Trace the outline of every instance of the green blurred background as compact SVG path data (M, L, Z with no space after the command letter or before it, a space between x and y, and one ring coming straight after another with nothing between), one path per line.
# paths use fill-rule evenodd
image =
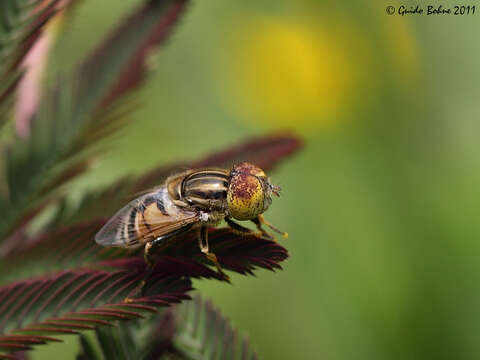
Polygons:
M305 147L299 154L282 163L270 176L284 191L268 212L268 218L291 235L282 242L291 252L282 272L259 271L256 278L233 276L233 287L211 281L197 281L194 286L221 308L240 332L247 334L263 359L480 359L480 261L480 227L476 218L480 214L479 112L480 13L468 16L386 15L386 5L417 5L412 2L357 1L195 1L166 45L151 59L156 71L139 93L141 104L130 125L117 138L111 152L76 187L76 193L110 182L122 174L137 173L162 163L195 158L250 137L287 128L305 137ZM66 71L139 1L81 1L59 40L52 61L51 71ZM65 344L49 346L32 354L34 359L69 357L75 348L76 338L67 336ZM462 4L445 1L444 8Z

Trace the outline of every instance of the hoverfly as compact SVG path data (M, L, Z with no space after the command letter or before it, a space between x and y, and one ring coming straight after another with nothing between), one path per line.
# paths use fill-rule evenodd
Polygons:
M208 238L208 227L217 225L223 219L236 232L244 234L254 234L272 240L276 239L262 228L263 224L286 237L289 236L273 226L263 218L262 213L266 211L272 202L271 194L279 195L280 188L272 184L262 169L252 164L244 162L232 167L231 171L219 169L199 169L186 171L169 177L163 185L130 202L112 217L95 236L96 242L101 245L134 248L145 246L144 255L145 261L150 267L154 267L153 250L167 240L193 229L198 230L199 247L202 253L214 264L221 275L227 279L214 253L209 251ZM233 219L253 221L259 231L255 232L236 223Z

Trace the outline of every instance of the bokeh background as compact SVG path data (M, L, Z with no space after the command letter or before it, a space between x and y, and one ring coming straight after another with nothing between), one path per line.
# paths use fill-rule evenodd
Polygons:
M480 87L480 3L474 16L387 16L386 5L417 5L413 2L284 0L270 1L194 1L168 44L150 62L158 68L139 93L141 104L129 126L117 138L111 151L87 177L75 184L74 194L109 183L122 174L137 173L162 163L194 158L253 136L288 129L304 137L305 148L269 175L284 191L268 212L268 218L291 235L282 242L292 254L280 272L259 271L257 278L233 276L233 286L198 280L194 286L221 308L241 333L246 334L264 359L480 359L480 261L480 188L479 109ZM51 59L50 72L68 71L80 55L88 51L137 1L81 1L60 37ZM67 358L75 352L76 338L66 337L65 344L53 345L33 353L33 359ZM444 8L462 4L444 1Z

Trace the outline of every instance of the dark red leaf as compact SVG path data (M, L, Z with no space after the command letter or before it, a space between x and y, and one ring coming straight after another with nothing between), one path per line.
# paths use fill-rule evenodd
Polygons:
M10 355L2 354L0 354L0 359L11 360L24 360L28 359L24 354L26 353L23 351L18 351L20 352L16 352Z
M2 299L2 310L0 314L0 343L4 346L0 348L10 350L27 350L33 345L47 342L56 339L42 334L75 334L82 330L92 329L100 325L108 325L114 320L125 320L144 317L144 314L157 312L157 306L166 306L189 298L186 293L192 289L189 277L188 268L182 271L187 277L174 277L161 271L154 270L148 273L139 270L137 258L131 258L129 267L128 261L124 261L120 270L107 272L102 270L76 270L64 271L47 276L20 281L0 288L0 299ZM146 281L143 289L142 280Z
M32 348L26 345L13 343L0 343L0 349L1 349L9 351L30 350L32 349Z
M34 330L36 329L51 328L66 328L67 331L70 328L72 328L80 330L85 330L94 329L95 327L96 326L82 324L73 322L59 321L46 321L44 322L38 323L31 326L30 328Z
M53 335L73 334L77 334L80 332L78 331L64 328L60 327L57 328L53 327L35 327L33 328L28 328L16 329L15 328L14 333L19 334L42 334L47 333ZM84 329L80 329L78 330L82 330Z
M137 281L136 274L146 271L146 265L143 258L141 249L133 252L119 248L105 248L97 245L93 239L94 235L103 225L105 220L69 226L51 234L44 240L36 241L34 246L20 251L18 255L12 254L3 264L4 277L8 278L8 274L15 271L14 264L20 261L25 264L31 262L32 266L41 259L44 265L51 269L67 269L82 266L94 266L106 268L135 268L136 273L125 273L123 278L110 279L110 275L106 274L98 278L86 278L81 282L66 295L65 299L75 297L77 303L83 300L84 296L96 288L102 288L96 297L101 297L114 287L119 291ZM215 253L223 267L242 274L252 274L256 266L270 270L281 269L280 263L288 257L288 252L280 244L251 235L245 236L239 236L229 228L210 229L209 239L211 251ZM191 231L168 242L157 252L158 262L155 269L157 274L168 275L210 278L219 278L219 274L213 269L205 265L210 265L199 249L196 231ZM64 304L60 303L58 309ZM62 288L56 291L61 292Z
M36 336L20 335L14 336L16 335L10 335L6 336L0 336L0 342L5 343L10 341L13 342L18 341L16 342L23 343L44 343L53 341L56 342L61 342L61 340L52 337L42 336Z
M168 9L163 17L152 30L150 34L143 43L132 56L130 63L126 67L111 90L109 95L105 98L101 106L103 107L114 101L138 85L145 75L147 58L151 51L170 34L173 26L177 23L178 19L183 13L186 7L187 0L169 1L161 0L165 3L171 2ZM147 3L144 8L131 16L117 31L113 36L114 37L123 32L128 31L128 28L136 26L138 22L143 18L144 12L148 12L151 5Z

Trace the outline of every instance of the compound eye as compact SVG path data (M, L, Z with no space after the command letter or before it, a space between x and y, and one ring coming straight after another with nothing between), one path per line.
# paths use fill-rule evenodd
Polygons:
M264 178L266 179L267 177L264 171L260 168L255 165L252 164L247 162L243 162L234 166L231 171L230 176L234 176L240 173L242 173L255 176L260 178Z
M255 218L264 211L265 192L260 179L252 175L244 173L237 173L231 177L228 189L227 198L228 209L232 217L239 220L250 220Z

